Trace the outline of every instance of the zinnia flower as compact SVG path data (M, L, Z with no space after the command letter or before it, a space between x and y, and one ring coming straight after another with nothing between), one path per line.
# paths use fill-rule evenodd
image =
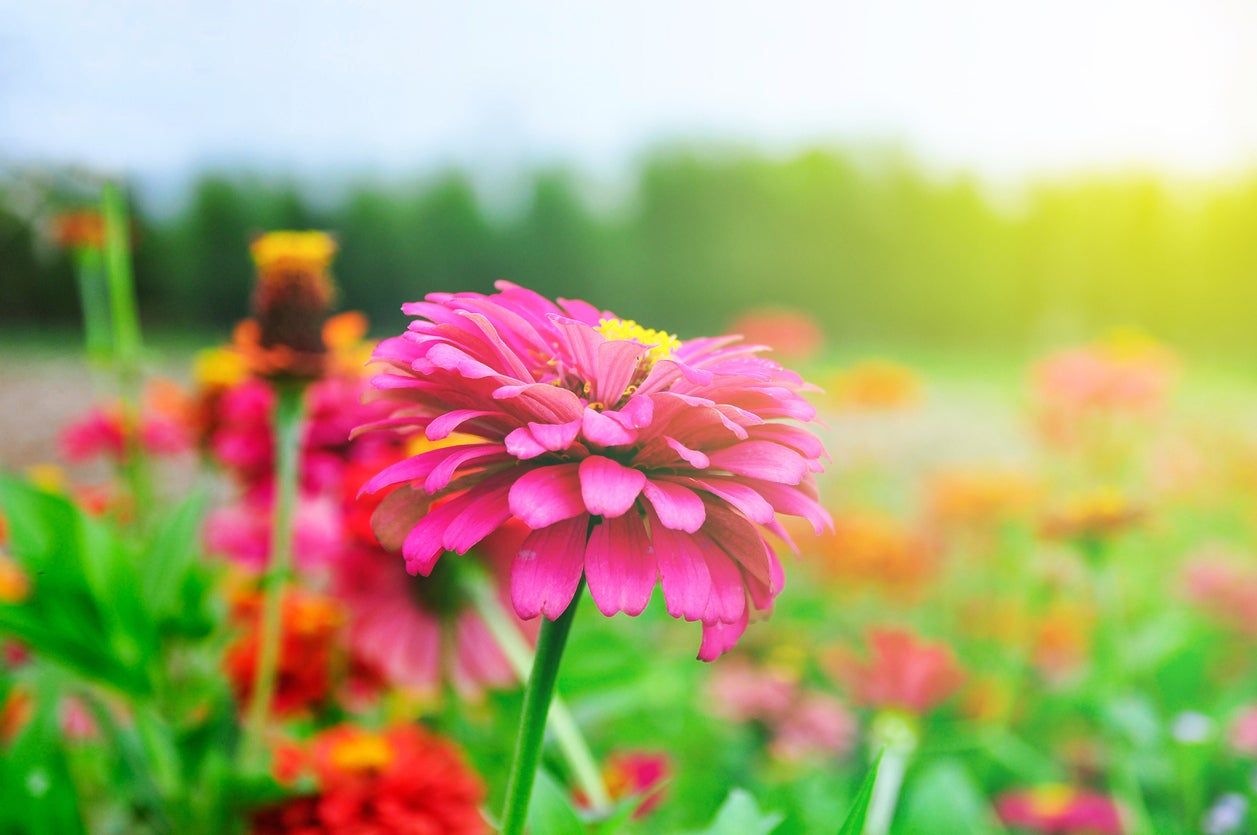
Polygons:
M700 658L711 661L735 644L752 614L769 611L785 580L780 560L758 526L784 536L776 513L804 516L818 531L831 523L816 497L813 473L821 470L822 445L813 435L785 420L810 421L815 411L802 397L803 380L734 337L679 340L576 301L553 302L505 281L495 295L437 293L402 309L417 318L404 335L382 342L374 357L392 368L373 382L395 411L378 425L441 439L458 429L478 441L429 451L390 466L366 484L367 493L403 483L411 486L385 498L377 514L387 526L412 525L401 549L410 572L427 575L446 551L463 553L514 517L532 529L513 562L510 584L513 604L519 616L556 618L570 606L583 575L600 612L640 614L660 579L669 614L703 624Z
M959 689L964 677L950 649L945 644L928 642L905 630L893 629L876 629L868 634L869 656L865 659L853 658L845 649L831 653L828 659L830 670L839 681L844 684L859 704L879 709L889 709L922 715L948 698Z
M256 835L391 835L398 832L419 835L481 835L489 830L478 808L486 796L482 783L452 743L417 726L401 725L379 733L351 725L342 725L321 732L310 742L307 763L319 787L315 795L297 797L254 814L251 831ZM285 770L292 771L295 765L286 761Z
M907 408L917 405L922 397L922 386L919 376L910 368L899 363L882 359L870 359L856 363L832 376L826 387L832 402L840 409L855 411L883 411Z
M665 752L635 751L617 751L608 756L603 768L603 779L612 800L617 801L633 796L643 796L642 800L633 813L633 818L639 820L645 818L665 800L666 791L663 785L670 777L672 772L671 760Z
M238 350L245 356L252 371L262 377L316 378L324 374L327 349L323 328L336 292L328 270L337 245L331 236L321 232L278 231L260 235L249 247L259 274L253 297L253 317L237 326L234 340Z
M1122 828L1119 810L1114 802L1107 796L1062 785L1050 785L1027 790L1006 792L996 800L996 812L1006 825L1036 832L1060 835L1122 835Z
M331 693L334 655L343 615L335 600L296 588L289 588L282 602L282 634L272 710L274 714L287 715L303 713L325 701ZM261 593L254 589L241 590L233 604L233 618L244 631L226 651L224 667L240 705L247 704L251 698L259 652Z
M1111 485L1072 494L1060 505L1046 516L1042 526L1044 535L1051 539L1096 542L1115 536L1133 527L1146 516L1145 509L1133 501L1124 491Z
M824 346L824 335L820 326L813 317L802 311L785 308L759 308L746 312L731 323L729 328L730 332L738 334L751 343L771 346L775 355L792 362L803 362L815 358Z
M104 245L104 219L98 211L91 209L80 209L61 213L52 218L52 237L59 246L70 250L87 249L101 249Z

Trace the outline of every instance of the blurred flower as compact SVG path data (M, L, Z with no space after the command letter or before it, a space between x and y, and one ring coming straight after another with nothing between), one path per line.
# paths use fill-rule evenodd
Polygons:
M402 725L380 732L349 725L341 725L319 732L309 743L308 767L317 782L316 794L296 797L254 813L251 831L255 835L383 835L398 833L421 835L478 835L490 832L478 809L486 797L483 786L454 744L414 725ZM289 773L295 768L291 750L283 759Z
M609 797L617 802L636 795L644 798L633 813L633 819L640 820L645 818L665 800L667 792L663 785L671 776L672 770L671 758L665 753L660 752L628 750L615 752L608 756L603 767L602 775ZM578 805L587 806L587 800L579 791L574 795Z
M1080 440L1088 431L1090 422L1118 417L1147 417L1161 408L1175 379L1178 363L1172 352L1145 335L1123 329L1089 346L1061 351L1041 360L1033 369L1033 394L1038 425L1047 440L1059 443L1071 443Z
M459 566L438 566L428 578L410 577L392 555L380 549L357 545L346 547L337 559L333 574L333 591L345 605L349 618L349 641L354 657L389 683L432 695L438 693L447 680L462 697L475 697L483 688L509 686L516 681L515 674L490 632L461 589L457 578L451 575ZM478 546L490 567L506 567L528 531L512 526L501 529Z
M245 357L252 373L264 377L317 378L324 373L327 348L323 330L335 293L329 270L337 245L331 236L321 232L278 231L260 235L249 247L259 274L252 301L253 317L238 324L233 340L237 350Z
M936 553L924 536L910 530L897 520L887 515L871 511L850 510L837 513L832 531L815 537L818 569L841 589L853 587L871 587L908 594L918 591L934 572L937 566Z
M66 739L78 742L88 741L98 738L99 730L95 719L81 698L71 696L62 699L59 706L61 732Z
M871 359L859 362L835 374L827 380L826 388L830 402L839 409L861 411L875 411L901 409L918 405L923 395L921 382L917 374L909 367L889 360Z
M81 418L67 425L62 429L59 440L62 453L70 462L82 462L102 456L116 462L123 460L127 453L127 422L121 408L116 406L94 408ZM139 445L147 455L162 456L176 455L189 450L190 440L180 417L146 407L139 426Z
M814 435L779 419L810 420L815 410L802 398L803 380L730 337L686 341L614 317L583 302L566 300L560 305L505 281L495 295L436 293L403 309L417 318L405 335L382 342L374 357L391 368L373 381L397 411L388 425L439 440L457 429L481 441L434 450L392 465L367 483L367 493L405 482L416 488L386 497L376 515L412 524L402 549L409 571L427 575L445 551L465 552L512 517L533 529L513 563L510 586L519 616L557 618L571 602L583 575L598 609L606 615L643 612L660 578L669 613L704 625L699 658L712 660L736 644L752 614L769 611L784 582L783 567L759 526L783 534L776 513L804 516L820 531L830 520L816 500L814 479L824 449ZM416 522L414 508L425 503L419 492L448 499Z
M1182 576L1182 584L1187 598L1210 616L1246 636L1257 635L1257 568L1249 555L1236 553L1221 546L1211 545L1203 548L1188 558Z
M30 582L24 570L12 559L0 552L0 604L15 604L23 602L28 596L30 592Z
M815 358L824 347L824 336L820 326L813 317L803 311L783 308L758 308L744 313L729 325L729 332L741 335L749 344L770 346L775 356L787 362L805 362Z
M1215 727L1214 721L1208 715L1195 711L1182 711L1174 716L1171 725L1171 737L1181 745L1198 745L1207 742L1213 735Z
M58 214L52 218L52 236L57 245L66 249L99 249L104 247L104 221L102 215L94 209L79 209Z
M335 601L327 597L289 586L282 602L282 633L272 712L278 716L304 713L327 699L331 693L333 663L337 639L343 620L343 613ZM226 650L224 668L239 703L247 704L251 696L259 650L261 606L262 595L258 589L245 587L238 590L233 601L232 619L243 632Z
M1231 791L1219 797L1206 813L1201 827L1203 835L1230 835L1241 832L1248 816L1249 801L1244 795Z
M30 719L34 706L33 697L26 688L19 686L10 688L0 707L0 742L7 742L11 740L17 735Z
M858 723L843 703L829 696L818 693L804 693L781 717L770 745L771 752L780 759L793 762L840 757L854 749L858 734Z
M961 711L967 717L980 722L1004 722L1009 719L1013 711L1016 694L1012 685L1003 677L993 675L971 676L961 696Z
M235 503L216 508L207 515L204 527L204 545L210 553L227 557L243 567L260 570L266 566L271 552L272 512L272 492L269 488L251 491ZM338 504L330 497L306 494L299 497L294 524L294 554L298 567L305 569L328 565L336 558L343 541L342 515Z
M1031 789L1006 792L997 798L995 805L998 816L1006 825L1043 833L1077 833L1081 835L1121 835L1122 829L1120 814L1116 804L1107 796L1062 785L1047 785Z
M1070 495L1061 505L1048 513L1043 522L1043 533L1047 538L1070 541L1100 541L1124 532L1143 520L1146 514L1143 508L1131 500L1125 492L1115 486L1104 486Z
M786 712L795 700L798 685L796 676L771 665L757 666L744 657L729 658L713 669L707 684L708 702L712 714L737 722L774 722Z
M1080 667L1088 658L1092 633L1094 626L1094 614L1089 608L1074 600L1062 599L1051 602L1035 620L1032 636L1032 660L1037 670L1050 680L1059 681Z
M991 527L1012 519L1024 518L1032 511L1040 496L1040 488L1036 480L1027 473L1015 470L975 470L948 471L936 474L928 483L928 505L931 519L944 528L981 529Z
M893 709L915 714L923 714L947 699L961 687L964 676L949 647L944 644L925 641L907 630L886 628L872 630L867 634L868 654L865 658L856 657L845 648L836 648L830 651L825 659L827 668L833 677L845 687L857 703L878 709Z
M1257 757L1257 705L1251 705L1242 709L1231 723L1229 738L1232 747L1239 753L1251 757Z

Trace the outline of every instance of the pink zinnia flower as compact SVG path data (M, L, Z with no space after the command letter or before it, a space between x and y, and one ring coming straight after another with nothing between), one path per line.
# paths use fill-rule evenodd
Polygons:
M438 691L445 680L460 694L472 698L485 688L508 686L516 681L514 671L479 615L447 577L414 578L407 576L393 556L378 548L351 544L337 560L333 574L333 590L349 612L349 643L357 661L389 683L431 694ZM491 562L501 562L495 555L504 554L509 558L517 548L525 532L504 528L483 542L477 550Z
M271 490L257 489L249 492L237 502L213 510L205 520L204 540L207 551L227 557L240 565L256 570L264 569L270 556L273 512ZM329 497L305 494L299 497L294 528L294 554L300 567L307 569L328 564L338 555L344 539L342 513L336 501Z
M798 309L765 307L747 311L730 324L730 331L741 335L750 342L772 346L774 354L790 361L806 361L815 358L824 347L824 333L815 318Z
M1236 752L1251 757L1257 757L1257 705L1249 705L1241 710L1232 723L1230 728L1229 741Z
M945 644L928 642L905 630L882 629L873 631L868 635L869 657L861 660L840 649L829 658L831 671L850 691L854 699L861 704L878 709L889 708L922 715L955 693L963 681L963 674L949 648Z
M1115 803L1107 796L1065 786L1051 785L1031 789L1004 793L996 801L996 811L1002 822L1009 826L1053 835L1121 835L1123 830L1119 810Z
M771 747L773 754L782 760L799 761L841 756L852 750L857 738L858 726L850 711L838 699L819 693L808 693L803 695L793 707L781 717Z
M669 614L703 624L700 658L710 661L737 643L752 613L767 612L784 584L782 566L760 528L785 536L775 514L803 515L819 530L831 521L817 501L813 474L821 469L822 444L811 434L785 420L809 421L815 412L802 396L803 380L732 336L686 341L624 321L580 301L552 301L504 281L495 295L437 293L402 309L417 318L405 334L381 343L374 358L393 367L373 382L395 408L391 417L374 425L400 431L422 431L433 441L458 430L480 441L428 451L387 468L366 484L367 493L405 482L414 487L388 496L377 513L401 525L432 495L432 509L411 526L402 549L409 571L427 575L445 551L465 552L513 517L533 529L514 559L510 582L513 605L520 616L557 618L570 604L583 575L600 612L640 614L660 579Z
M127 435L126 426L121 409L98 407L62 428L59 440L62 454L70 462L81 462L101 457L117 462L125 457L127 450ZM178 454L190 449L190 438L177 420L162 414L146 413L140 422L139 443L144 452L153 455L166 456Z
M733 657L726 660L714 670L707 687L710 709L714 715L736 722L752 722L775 723L786 714L797 698L799 689L797 677L770 666L757 667L744 658Z

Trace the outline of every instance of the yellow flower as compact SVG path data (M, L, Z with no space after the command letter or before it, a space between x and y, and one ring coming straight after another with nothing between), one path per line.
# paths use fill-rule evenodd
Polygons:
M199 351L195 356L193 370L194 379L203 388L230 388L242 382L248 374L248 368L245 359L239 352L224 346Z
M379 734L363 731L354 734L336 742L330 754L332 762L336 767L345 771L356 772L378 771L391 763L394 755L388 740Z

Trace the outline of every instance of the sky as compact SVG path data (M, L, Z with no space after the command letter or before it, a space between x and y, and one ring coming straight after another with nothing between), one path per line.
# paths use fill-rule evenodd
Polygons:
M0 0L0 162L79 163L148 180L185 177L203 167L236 164L291 173L413 171L453 162L484 166L566 161L594 169L624 165L657 142L718 139L782 152L817 143L895 142L930 163L1012 178L1032 173L1138 166L1196 173L1234 170L1257 162L1257 7L1251 0L1053 0L927 0L700 2L637 0L633 3L411 2L396 0L239 2Z

